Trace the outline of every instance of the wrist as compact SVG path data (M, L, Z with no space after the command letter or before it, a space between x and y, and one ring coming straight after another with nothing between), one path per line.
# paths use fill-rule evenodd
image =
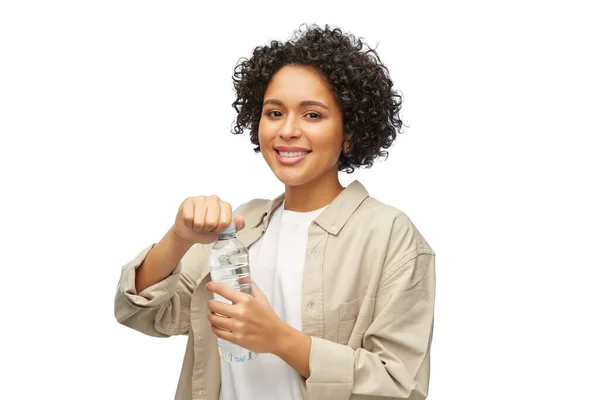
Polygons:
M279 336L279 340L275 342L275 351L273 354L285 360L301 346L305 346L307 342L310 348L310 337L302 332L284 323L282 327L282 331Z
M194 242L186 240L178 236L174 228L175 227L170 228L165 237L168 240L172 247L183 253L187 252L194 244Z
M281 340L279 340L276 346L276 350L274 354L280 358L300 374L303 378L308 379L310 376L310 369L309 362L312 343L312 338L308 335L295 329L285 323L286 328L282 331Z

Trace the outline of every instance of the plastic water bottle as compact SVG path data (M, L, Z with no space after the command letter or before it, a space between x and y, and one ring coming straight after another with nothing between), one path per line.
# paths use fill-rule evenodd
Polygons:
M228 228L219 234L218 239L215 243L209 255L209 262L211 277L212 281L223 283L239 291L252 295L252 291L248 251L245 247L236 237L235 224L232 222ZM218 342L219 352L222 359L227 362L242 362L255 359L257 354L225 340L218 338ZM213 299L231 304L231 301L213 293Z

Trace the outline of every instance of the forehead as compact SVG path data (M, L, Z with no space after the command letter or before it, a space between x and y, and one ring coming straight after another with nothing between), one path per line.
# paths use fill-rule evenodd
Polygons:
M312 67L307 66L287 65L282 68L273 75L265 93L265 98L276 98L283 101L289 101L316 100L323 101L328 103L333 101L333 95L325 78L319 71Z

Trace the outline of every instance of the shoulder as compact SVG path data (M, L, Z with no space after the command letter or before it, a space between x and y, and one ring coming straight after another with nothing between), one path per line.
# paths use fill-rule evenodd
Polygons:
M355 213L356 218L361 221L366 231L371 235L370 239L378 242L377 246L384 255L384 260L380 277L381 282L386 281L401 271L406 271L415 276L421 276L434 268L435 253L421 232L406 213L402 210L369 197L361 205Z
M395 248L402 248L404 254L417 254L426 253L434 255L434 251L421 232L406 213L403 210L382 202L372 197L367 197L357 209L351 219L355 219L358 224L368 231L373 231L386 236L388 243L388 247Z

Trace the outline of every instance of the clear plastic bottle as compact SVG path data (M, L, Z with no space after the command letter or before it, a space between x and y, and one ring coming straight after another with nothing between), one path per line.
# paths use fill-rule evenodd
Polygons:
M252 295L252 290L248 251L245 247L236 237L236 232L234 222L230 226L220 234L209 255L209 262L211 277L211 281L223 283L239 291ZM242 362L255 359L257 354L225 340L218 338L219 353L223 360L229 362ZM216 300L230 304L232 302L215 293L212 297Z

